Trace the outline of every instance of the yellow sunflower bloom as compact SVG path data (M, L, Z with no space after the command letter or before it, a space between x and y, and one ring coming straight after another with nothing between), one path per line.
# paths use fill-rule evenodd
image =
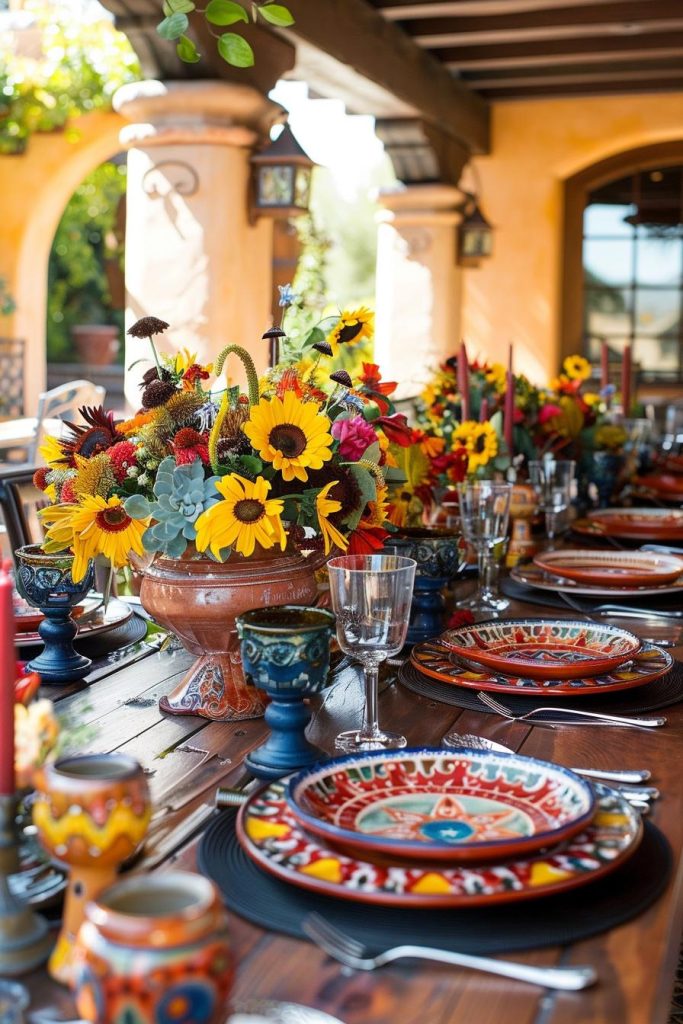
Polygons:
M486 466L491 459L495 458L498 453L498 438L494 427L489 422L479 423L472 421L464 421L454 432L454 439L463 443L467 450L468 456L468 465L467 470L468 474L473 474L481 467Z
M586 380L591 376L592 368L590 362L580 355L573 355L566 358L563 363L563 370L570 379L575 380Z
M327 340L331 347L335 356L338 354L340 344L349 344L353 346L358 344L364 339L372 337L374 332L374 313L364 306L354 311L343 311L336 325L327 336Z
M485 378L488 383L492 384L495 390L501 395L505 392L507 384L507 371L504 365L500 363L493 363L485 369Z
M317 403L301 401L292 391L286 391L283 398L261 399L257 405L251 408L250 417L243 427L244 432L263 460L272 463L275 469L281 472L285 481L296 479L305 482L308 478L306 468L318 469L332 457L331 446L330 419L320 412Z
M78 504L60 505L42 510L40 514L43 521L50 524L46 537L45 550L62 550L69 546L75 555L71 575L76 582L83 578L87 570L89 561L99 555L103 555L115 569L128 564L130 551L142 556L143 550L141 539L149 520L133 520L125 511L121 500L117 495L108 499L98 496L82 496Z
M328 516L341 510L341 502L327 497L330 490L338 482L334 480L324 486L316 496L316 511L324 543L325 554L329 554L332 544L336 545L340 550L345 551L348 546L348 541L330 521Z
M50 468L63 468L67 459L58 439L50 435L45 435L44 439L38 450L46 465Z
M281 519L284 504L281 499L267 499L271 484L261 476L252 482L236 474L231 474L218 481L215 486L224 499L203 512L196 521L197 536L196 545L198 550L205 551L208 547L217 559L224 549L234 547L236 551L247 557L252 556L257 542L264 549L272 548L277 542L284 551L287 539Z

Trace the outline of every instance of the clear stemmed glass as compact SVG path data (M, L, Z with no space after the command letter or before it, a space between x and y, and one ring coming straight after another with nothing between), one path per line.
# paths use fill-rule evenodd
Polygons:
M550 454L546 454L543 459L529 462L529 473L530 481L538 497L540 506L544 509L546 534L552 548L557 537L562 535L568 526L567 513L571 502L576 463L572 460L557 460Z
M337 750L352 752L363 750L400 748L406 745L406 737L381 730L378 721L378 672L381 661L397 654L404 644L408 627L416 565L415 560L402 556L378 554L339 556L328 561L332 608L336 616L337 639L342 650L362 664L365 684L365 707L363 723L359 730L346 731L337 736L335 744Z
M458 607L493 613L505 610L510 602L500 595L498 589L498 560L507 538L510 500L512 484L506 483L494 483L490 481L460 483L458 488L459 494L461 526L464 539L476 550L478 562L478 586L473 598L458 602Z

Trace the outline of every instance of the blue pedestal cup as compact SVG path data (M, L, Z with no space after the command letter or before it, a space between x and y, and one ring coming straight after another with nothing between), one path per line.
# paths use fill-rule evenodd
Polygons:
M320 690L325 683L329 670L330 640L335 621L334 615L327 610L297 606L279 606L252 610L236 618L245 675L248 682L265 691L271 700L265 712L265 721L271 732L266 742L249 754L244 763L257 778L270 779L279 778L324 758L326 754L307 740L305 734L311 713L304 701L305 697Z
M461 535L459 531L436 527L404 527L385 540L385 551L414 559L417 564L413 592L410 620L406 641L410 645L434 638L444 631L447 609L442 590L457 574L463 560L461 548Z

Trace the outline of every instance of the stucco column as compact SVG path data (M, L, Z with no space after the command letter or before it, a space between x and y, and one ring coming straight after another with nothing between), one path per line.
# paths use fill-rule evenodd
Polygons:
M126 252L127 326L146 314L158 317L171 324L159 342L166 352L186 347L197 352L201 362L210 361L227 343L241 344L251 352L259 370L268 364L268 346L260 337L270 323L272 244L272 222L264 217L251 224L249 212L249 159L252 149L267 138L271 125L284 118L284 110L251 86L212 81L163 84L149 80L121 87L114 98L114 108L130 122L121 132L121 142L128 150ZM139 405L140 366L126 373L126 397L133 408ZM148 353L148 344L126 337L126 366Z
M378 216L378 239L376 285L376 327L375 356L385 377L399 382L399 398L416 395L441 360L456 351L459 340L461 271L456 262L456 227L461 217L456 208L462 201L462 192L456 187L439 183L412 185L380 194L379 201L383 207Z

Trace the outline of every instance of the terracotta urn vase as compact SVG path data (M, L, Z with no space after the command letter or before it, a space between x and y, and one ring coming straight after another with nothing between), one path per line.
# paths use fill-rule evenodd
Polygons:
M270 549L255 552L251 558L234 557L222 564L207 558L188 557L178 560L158 557L144 572L140 595L142 606L160 623L178 636L187 650L199 658L172 693L159 699L161 710L175 714L194 714L213 720L239 720L260 717L265 713L263 700L257 689L245 682L235 621L236 617L251 609L293 604L312 605L318 594L315 572L327 559L319 552L309 556Z
M212 883L200 875L184 872L170 872L161 874L133 876L109 887L88 905L75 950L74 988L78 1012L84 1020L98 1024L129 1022L133 1024L222 1024L226 1016L226 1003L233 979L233 966L229 943L226 912Z
M68 757L42 767L35 774L36 795L33 805L33 818L42 844L53 859L69 868L69 882L65 902L62 928L48 965L51 976L63 984L71 984L73 944L82 920L86 902L94 898L115 879L119 866L134 854L145 837L151 814L151 801L146 779L138 762L124 754L113 753Z

